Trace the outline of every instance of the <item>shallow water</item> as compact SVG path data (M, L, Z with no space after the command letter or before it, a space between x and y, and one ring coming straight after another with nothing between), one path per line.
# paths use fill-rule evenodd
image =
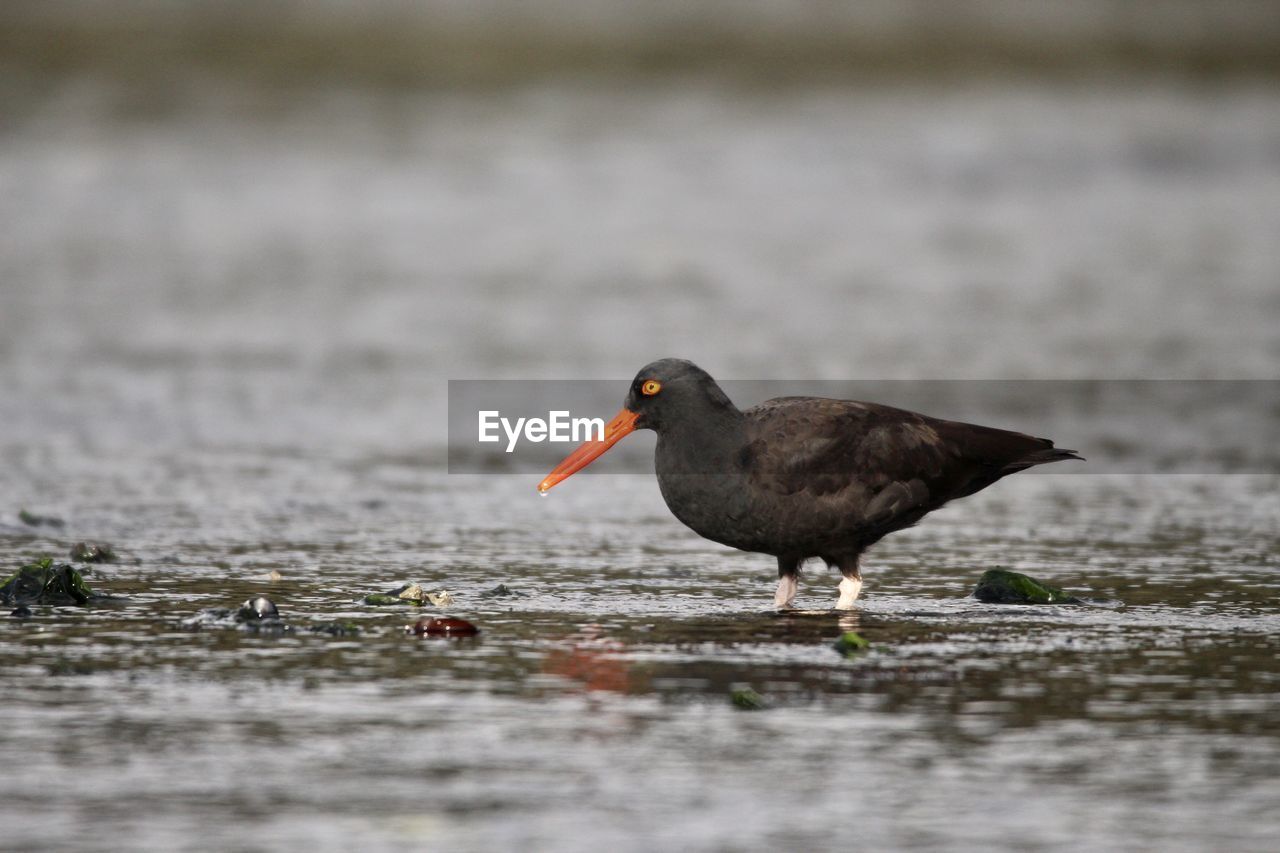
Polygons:
M124 600L1 620L0 814L14 849L728 849L1270 849L1280 827L1279 478L1260 474L1017 476L883 541L868 558L866 597L854 614L831 613L836 578L813 566L801 585L801 615L772 614L773 563L704 542L670 518L650 476L582 477L538 500L531 477L443 474L445 382L451 378L626 376L655 355L685 355L735 378L1092 377L1275 378L1280 155L1274 90L1245 82L1210 91L1169 83L1037 88L995 82L806 92L726 89L714 82L602 86L562 81L485 94L227 91L201 86L144 108L105 81L79 79L10 115L0 151L0 380L0 565L13 567L86 538L114 542L123 561L91 568L89 584ZM419 640L402 632L419 612L363 606L358 597L408 581L457 595L449 612L481 625L477 640ZM997 607L965 599L983 569L1004 566L1124 607ZM267 593L296 631L283 637L181 629L181 618ZM845 629L864 634L872 650L847 660L830 647ZM330 637L301 630L332 619L357 623L359 637ZM65 519L62 529L21 524L21 508ZM766 709L737 710L730 691L750 686ZM484 598L500 582L520 596Z
M1265 849L1272 838L1280 761L1276 485L1273 477L1023 477L941 512L927 524L884 541L869 562L866 598L855 614L829 612L836 579L821 569L807 573L799 603L816 610L786 617L769 613L771 562L702 542L666 517L649 479L596 477L542 501L515 478L456 478L363 468L357 490L325 488L343 475L317 459L293 480L294 460L263 460L262 482L246 505L218 505L166 493L118 506L129 521L97 527L125 545L122 563L92 567L92 586L127 601L82 608L38 608L33 619L4 621L0 641L8 700L0 747L14 772L0 786L14 845L89 849L105 836L156 849L237 847L268 837L273 848L447 844L471 850L516 845L576 849L658 843L689 849L833 845L844 836L875 846L1158 847L1169 849ZM407 580L457 595L450 612L482 626L477 640L431 640L404 635L417 610L361 606L356 597ZM984 566L1006 565L1126 607L1000 607L964 598ZM283 637L181 629L178 620L208 606L232 606L258 592L272 596L296 632ZM65 541L7 527L0 559L60 550ZM830 647L843 630L863 633L873 649L847 660ZM333 638L300 630L328 619L357 623L360 636ZM764 696L765 711L735 710L729 693L747 686ZM519 596L484 598L501 581Z

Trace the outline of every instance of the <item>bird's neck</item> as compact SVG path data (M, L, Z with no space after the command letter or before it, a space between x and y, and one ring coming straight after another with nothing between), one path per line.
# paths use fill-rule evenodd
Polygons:
M731 405L704 412L660 431L654 460L660 489L669 508L680 521L703 537L735 547L744 547L736 528L737 520L747 517L750 491L746 486L742 455L746 444L746 417Z
M740 470L739 455L745 443L745 417L732 403L724 404L708 402L706 406L675 423L667 425L658 435L657 462L659 473L680 474L734 474Z

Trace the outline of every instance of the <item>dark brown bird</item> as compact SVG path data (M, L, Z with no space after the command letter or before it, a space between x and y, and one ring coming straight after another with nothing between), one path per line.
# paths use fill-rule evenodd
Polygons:
M793 607L800 567L807 558L819 557L842 572L837 608L850 610L861 589L860 557L867 548L891 532L907 527L951 500L973 494L1005 476L1036 465L1081 457L1075 451L1055 448L1052 441L1006 430L939 419L879 404L810 397L782 397L739 411L708 373L686 360L663 359L645 366L633 380L622 411L606 426L604 440L584 443L538 485L542 492L588 465L635 428L657 431L656 472L662 494L673 515L701 536L746 551L775 555L780 575L774 603L779 610Z

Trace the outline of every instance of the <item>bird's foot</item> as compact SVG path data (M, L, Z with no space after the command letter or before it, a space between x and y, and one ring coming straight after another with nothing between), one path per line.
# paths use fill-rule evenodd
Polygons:
M862 587L862 582L861 578L856 578L844 577L839 584L839 599L836 605L836 609L841 610L850 610L854 608L854 603L858 596Z
M794 599L797 593L798 582L794 576L784 575L779 580L775 595L775 609L780 611L794 609Z

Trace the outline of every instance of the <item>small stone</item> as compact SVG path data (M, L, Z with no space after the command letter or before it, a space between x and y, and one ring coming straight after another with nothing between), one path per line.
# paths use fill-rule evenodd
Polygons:
M466 637L478 635L479 629L474 624L462 619L447 617L438 617L420 619L413 625L405 627L406 632L419 636L452 637Z
M398 594L398 598L411 602L422 603L426 597L422 587L415 583L410 585Z
M446 607L454 603L454 596L446 590L441 590L440 592L427 594L427 600L433 605L439 607Z
M70 559L74 562L99 563L116 561L117 556L110 544L102 543L79 542L70 549Z
M252 619L279 619L278 607L268 598L264 596L258 596L248 600L240 607L239 614L241 621Z

